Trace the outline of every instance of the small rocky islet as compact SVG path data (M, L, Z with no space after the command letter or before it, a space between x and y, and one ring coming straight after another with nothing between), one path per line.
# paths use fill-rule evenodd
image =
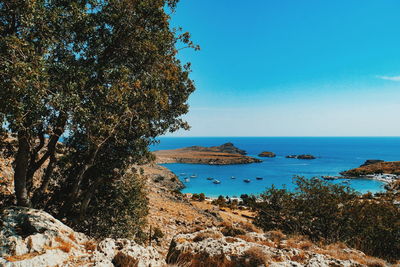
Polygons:
M276 154L272 152L266 151L264 151L259 154L257 155L260 157L265 157L272 158L276 157Z
M309 160L316 159L316 157L312 155L308 154L302 154L300 155L287 155L286 158L302 159Z
M263 161L257 158L248 156L246 151L236 147L233 143L229 142L218 146L207 147L199 146L192 146L183 148L168 150L159 150L153 152L156 157L157 164L176 163L200 164L215 165L225 165L240 164L259 163ZM299 155L292 155L286 156L286 158L307 159L316 159L315 156L307 154L303 154ZM264 151L257 155L259 157L272 158L276 157L276 153L269 151Z
M169 150L163 150L155 151L154 153L156 157L156 162L160 164L169 163L182 163L197 164L220 165L245 164L254 163L259 163L263 161L254 157L246 156L246 151L245 151L234 146L233 143L226 143L219 146L206 147L198 146L194 146L177 149Z

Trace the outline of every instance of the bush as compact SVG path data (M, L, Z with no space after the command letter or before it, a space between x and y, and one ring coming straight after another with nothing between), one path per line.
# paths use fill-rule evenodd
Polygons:
M212 204L222 207L226 207L227 203L226 205L226 200L221 194L218 198L218 199L212 201Z
M99 238L109 237L114 238L125 238L134 239L141 243L146 239L143 229L146 224L146 217L148 213L148 200L146 197L144 189L144 182L140 176L130 173L111 183L106 183L101 186L93 201L93 208L88 211L87 219L81 221L79 225L74 225L74 229L84 232L94 237Z
M199 199L197 200L201 201L205 201L205 194L204 193L200 193L199 195Z
M164 237L164 233L162 231L159 227L156 227L154 230L153 235L152 233L151 239L156 241L158 244L161 238L162 239Z
M253 206L258 212L255 220L255 224L267 231L276 229L280 229L287 234L296 234L305 235L314 241L324 241L328 243L344 242L348 245L372 255L390 260L400 260L400 211L393 203L392 195L384 194L377 200L363 199L353 190L345 186L331 184L320 180L309 180L298 176L295 180L297 187L296 192L290 192L285 189L268 188L261 196L263 201Z

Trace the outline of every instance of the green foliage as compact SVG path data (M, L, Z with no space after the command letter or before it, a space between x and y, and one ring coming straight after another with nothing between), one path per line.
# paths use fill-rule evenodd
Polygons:
M344 242L371 255L385 258L389 260L398 260L400 253L400 209L393 204L393 197L385 194L377 199L371 199L371 195L366 195L364 199L347 186L336 185L315 179L309 180L298 176L295 180L297 187L296 192L290 192L285 189L270 188L261 195L263 202L253 204L258 213L254 223L265 230L281 230L288 234L298 234L307 236L314 241L335 242Z
M226 205L226 201L225 196L224 198L221 194L218 198L212 201L212 204L215 205L222 207L226 207L227 203Z
M200 202L205 201L205 194L204 193L200 193L199 196L199 201L202 201Z
M155 231L152 233L151 239L156 241L158 244L161 238L162 239L164 237L164 233L162 231L159 227L157 227L153 230Z
M113 235L138 235L137 230L124 230L123 221L130 222L134 229L143 222L140 218L146 213L147 201L141 196L142 184L134 174L127 179L124 172L134 164L142 164L154 158L148 149L158 135L190 127L181 118L188 110L187 100L195 88L189 76L191 64L182 64L177 57L178 51L184 47L199 49L190 39L190 34L170 27L170 19L176 8L177 0L101 1L94 0L48 1L0 1L0 119L2 136L13 135L17 138L14 171L15 194L17 205L42 208L95 235L106 233ZM61 136L65 140L62 153L56 148ZM42 175L37 171L48 164ZM122 209L117 212L111 209Z
M77 230L85 232L95 237L101 238L110 237L135 239L140 242L144 242L145 236L142 231L143 227L146 223L146 216L148 213L148 200L145 193L144 182L140 178L133 174L129 173L111 183L102 184L99 188L96 195L92 198L93 208L89 209L84 219L74 226Z
M225 236L230 236L234 237L239 235L243 235L246 234L246 231L242 229L235 227L234 227L231 225L226 225L225 227L221 229L221 233Z

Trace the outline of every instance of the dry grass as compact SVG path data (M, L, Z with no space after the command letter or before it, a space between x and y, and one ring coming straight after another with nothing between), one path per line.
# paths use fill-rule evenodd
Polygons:
M294 236L286 240L285 245L286 243L286 247L293 248L295 248L303 250L310 250L314 245L307 237L303 236Z
M198 234L193 238L194 243L195 242L199 242L209 238L216 239L218 239L222 237L222 235L220 233L216 232L202 232Z
M243 266L266 266L272 260L270 256L264 253L264 252L261 248L257 247L253 247L244 252L243 257L243 261L245 262L242 262Z
M139 262L131 257L127 256L120 252L119 251L115 257L114 257L113 261L114 265L124 267L137 267Z
M73 242L77 242L76 237L75 239L74 233L70 233L68 236L70 240L71 239Z
M89 240L87 241L83 244L85 248L86 251L95 251L97 248L97 243L93 240Z
M231 267L238 266L229 260L223 255L219 255L211 257L207 254L202 253L196 254L191 253L193 252L184 252L186 253L182 253L176 257L171 257L166 261L171 264L176 264L176 266L205 267L215 266L216 267Z
M234 243L238 241L238 239L232 237L229 237L225 238L225 241L228 243Z
M286 235L281 232L283 231L278 230L274 230L276 231L269 231L267 234L272 241L276 243L280 243L282 240L286 238Z
M301 263L304 263L308 258L308 257L304 251L300 251L299 253L290 257L291 260L294 261Z
M11 262L15 262L30 259L40 255L44 254L44 252L41 253L37 252L31 252L33 253L29 253L22 255L8 256L4 257L7 261Z
M261 233L262 231L255 226L254 225L254 224L248 222L242 221L240 222L238 222L236 226L239 228L240 228L248 232L252 232Z
M355 251L348 251L344 250L349 248L345 244L341 243L336 243L328 245L323 249L320 248L314 249L314 252L326 255L331 257L335 259L344 260L351 260L359 263L369 267L382 267L387 266L387 263L383 260L369 256L367 256L359 252Z
M69 253L73 247L74 249L75 247L75 246L69 242L66 241L61 238L62 237L57 236L55 239L55 241L59 243L59 246L56 247L56 249L59 249L67 253Z

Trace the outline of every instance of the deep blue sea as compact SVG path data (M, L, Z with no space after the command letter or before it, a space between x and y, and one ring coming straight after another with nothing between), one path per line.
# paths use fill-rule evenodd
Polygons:
M381 159L387 161L400 161L400 137L189 137L173 138L165 137L160 139L160 144L153 146L151 150L173 149L196 145L203 146L217 146L227 142L232 142L236 147L246 150L249 156L257 157L261 151L270 151L276 153L277 158L260 158L264 162L251 164L218 166L212 165L186 164L167 164L163 165L179 176L186 186L183 192L198 193L202 192L209 196L217 196L221 195L238 196L245 193L250 194L257 194L263 192L268 187L274 185L279 188L285 187L291 190L295 187L292 182L293 176L298 175L308 177L327 175L337 175L342 171L357 167L368 159ZM365 179L351 180L349 185L359 192L377 192L383 190L383 182ZM318 158L314 160L288 159L284 156L292 154L312 154ZM212 177L221 181L221 184L214 184L206 177ZM197 178L190 178L190 182L184 182L184 177L197 174ZM251 183L245 183L242 179L250 179ZM256 177L263 177L263 180L256 180ZM333 183L341 183L343 180L337 180ZM233 175L237 179L230 179ZM186 172L185 176L179 175Z

